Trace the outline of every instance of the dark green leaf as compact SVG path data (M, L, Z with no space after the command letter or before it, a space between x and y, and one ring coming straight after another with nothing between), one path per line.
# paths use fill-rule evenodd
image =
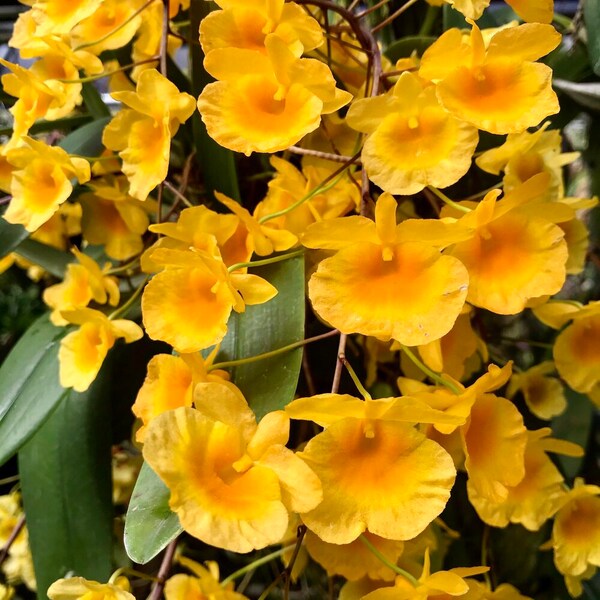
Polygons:
M414 50L421 57L425 51L437 38L430 36L409 36L398 40L392 44L386 49L385 54L390 61L394 62L401 58L410 57Z
M587 32L588 50L591 65L594 72L600 76L600 0L586 0L583 3L583 14Z
M272 351L303 339L304 331L304 257L297 257L292 259L257 269L255 273L266 279L278 289L278 294L270 301L264 304L246 307L245 313L234 313L228 322L228 332L221 345L218 361L241 359ZM235 367L230 370L232 380L241 390L259 420L270 411L281 409L293 399L299 376L302 352L300 348L266 359Z
M58 361L57 354L60 341L66 332L65 328L58 328L51 324L47 314L36 320L16 344L0 368L0 465L6 462L41 426L67 393L60 385L58 379Z
M98 119L79 128L68 135L58 143L60 147L70 154L95 157L100 155L104 149L102 142L102 135L104 128L111 118L104 117Z
M38 598L45 599L49 584L70 574L105 582L112 572L112 529L113 519L111 465L110 404L105 393L105 385L110 365L106 363L92 386L85 394L69 391L54 413L19 452L19 468L23 498L38 590Z
M573 82L562 79L554 79L553 84L554 88L566 94L580 105L591 110L600 111L600 82L580 83Z
M8 223L4 218L0 217L0 259L11 252L25 239L29 236L29 232L21 225Z
M67 265L75 260L74 255L32 239L26 239L18 245L18 254L24 258L43 268L56 277L63 278Z
M108 117L111 115L110 111L108 107L101 98L100 94L92 82L85 82L82 86L82 95L84 104L90 113L97 119Z
M564 36L559 47L552 51L543 61L552 69L554 78L563 79L570 81L579 81L588 76L591 72L587 51L585 45L578 41L574 42L570 36Z
M192 117L193 138L196 150L198 163L203 172L205 186L210 196L215 191L221 192L233 199L240 201L240 195L236 170L234 153L216 143L208 134L197 110ZM215 7L207 2L192 2L190 6L190 31L193 37L190 41L190 55L192 79L192 94L197 98L208 83L214 81L204 69L203 64L204 56L198 42L197 34L200 21Z
M593 421L594 404L585 396L577 393L566 387L565 393L568 403L566 411L553 419L552 424L553 436L560 439L565 439L580 445L585 449L588 441L591 425ZM572 478L577 475L581 467L584 458L575 458L559 455L558 458L561 466L566 476Z
M159 553L172 540L182 532L178 517L169 508L168 502L170 494L168 489L151 468L145 462L142 467L136 483L128 509L125 525L124 543L128 556L134 561L141 564L145 564Z

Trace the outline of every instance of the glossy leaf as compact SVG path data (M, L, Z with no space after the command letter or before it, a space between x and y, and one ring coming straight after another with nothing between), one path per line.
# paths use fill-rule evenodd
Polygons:
M208 134L197 110L192 117L193 138L199 165L203 172L205 186L210 195L216 190L223 193L232 198L239 201L240 197L234 153L216 143ZM200 47L197 42L197 34L200 22L212 9L208 2L192 2L190 6L190 32L196 32L196 39L190 42L190 53L192 81L192 95L198 97L204 87L214 79L204 70L203 65L204 56Z
M105 393L109 364L105 365L93 385L84 394L68 391L57 409L19 453L19 469L21 477L21 486L38 589L38 598L45 599L48 586L57 579L71 574L106 582L112 571L113 519L111 464L110 405Z
M561 79L554 79L553 84L554 88L564 93L574 100L580 105L591 110L600 111L600 82L581 83L577 83Z
M66 332L66 328L58 328L51 324L47 314L36 320L20 339L0 367L0 465L4 463L27 442L69 393L60 386L58 379L58 349L60 341Z
M303 339L304 331L304 257L297 257L292 259L257 269L252 272L265 278L278 289L278 295L265 304L247 307L244 313L234 313L228 324L228 333L221 345L218 361L241 359L272 351ZM258 419L271 411L281 409L293 399L299 376L303 349L299 348L270 358L234 367L230 371L232 381L241 389Z
M25 239L29 236L29 233L22 225L9 223L4 218L0 217L0 258L2 258L11 252Z
M110 120L110 116L105 116L84 125L77 129L61 140L59 146L70 154L85 156L99 156L104 149L102 142L102 134L105 126Z
M585 396L574 391L567 387L565 393L568 402L566 411L553 419L552 423L553 437L570 441L580 445L585 449L587 444L593 420L594 406L590 400ZM577 458L558 455L558 459L564 473L569 477L573 477L577 475L585 458Z
M385 54L390 61L394 62L401 58L410 57L414 50L417 52L418 56L422 56L425 51L437 38L429 36L410 36L400 39L393 43L386 49Z
M583 4L583 16L586 27L588 52L593 71L600 76L600 0L586 0Z
M102 99L100 94L92 82L87 82L82 85L82 93L83 101L87 109L95 118L100 119L106 117L110 117L110 110Z
M18 252L20 256L41 267L56 277L63 278L67 265L75 260L74 255L63 251L33 239L24 239L18 247Z
M124 542L128 556L137 563L144 564L152 559L178 535L182 532L178 517L169 509L169 490L150 467L145 462L142 467L136 483L128 509L125 524Z

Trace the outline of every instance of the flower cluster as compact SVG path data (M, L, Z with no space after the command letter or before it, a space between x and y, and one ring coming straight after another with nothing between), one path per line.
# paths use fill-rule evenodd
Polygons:
M600 565L600 487L581 478L571 480L550 455L582 457L581 446L553 434L553 423L570 405L563 383L600 407L600 303L564 284L586 268L589 236L585 213L598 199L569 197L563 170L580 156L564 150L564 137L551 119L559 110L550 67L538 61L559 46L562 37L552 25L552 1L507 2L523 20L488 30L477 25L490 0L428 0L431 11L445 2L465 17L467 29L449 28L433 41L394 62L382 55L383 40L364 21L381 6L362 11L325 0L223 0L198 23L196 0L133 2L32 0L17 22L10 44L34 63L28 68L4 61L3 91L14 97L12 134L0 150L0 186L10 197L4 220L23 226L36 242L61 254L67 266L59 283L15 250L0 262L0 271L16 263L44 282L43 298L53 326L68 327L58 351L60 385L83 393L94 382L109 351L119 339L151 349L144 382L130 404L137 421L134 442L144 460L169 490L168 506L188 536L208 546L242 554L281 544L273 555L287 561L286 586L310 560L344 579L341 600L400 600L457 597L467 600L529 600L486 563L486 534L482 562L444 570L442 560L455 533L444 521L461 490L486 530L517 525L535 533L554 520L548 548L570 594L577 597ZM267 314L289 284L255 268L291 265L291 259L306 259L307 329L331 331L256 355L243 355L243 330L255 314ZM287 392L272 372L275 401L258 408L237 369L291 352L304 344L335 334L339 339L332 387L312 378L310 356L305 354L302 385ZM44 127L102 101L90 82L110 76L110 94L120 106L100 123L94 157L69 153L52 135L34 137L35 125ZM229 576L219 583L219 566L175 555L186 570L165 581L164 597L244 600ZM116 573L107 584L76 576L56 581L47 592L51 600L133 599L127 580ZM535 354L536 341L502 339L501 328L535 322L535 332L547 325L545 353ZM191 86L173 56L183 37L204 51L203 70L191 59ZM9 549L19 562L19 578L34 586L21 537ZM13 528L18 511L11 495L0 510L3 535ZM114 501L127 504L135 465L124 474ZM214 162L208 152L207 135L224 150ZM260 323L265 337L283 324ZM527 351L508 355L505 340ZM359 395L340 376L345 367ZM188 93L210 77L197 98ZM364 377L351 366L364 359Z

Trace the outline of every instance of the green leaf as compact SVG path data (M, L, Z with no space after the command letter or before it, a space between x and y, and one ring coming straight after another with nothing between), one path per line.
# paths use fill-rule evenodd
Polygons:
M600 0L586 0L583 4L583 15L586 28L588 45L588 53L593 71L600 76Z
M385 54L390 61L394 62L401 58L410 57L413 51L416 51L419 56L422 56L425 51L437 38L432 36L408 36L394 42L386 49Z
M242 359L272 351L303 339L304 333L305 304L304 279L304 257L298 257L257 269L253 272L266 279L278 289L278 295L263 305L247 306L244 313L233 313L228 323L228 332L221 345L217 361ZM259 420L268 412L282 408L293 399L299 377L302 355L302 347L274 357L234 367L230 371L232 380L241 390Z
M62 139L58 145L70 154L84 156L98 156L104 151L104 146L102 143L102 134L106 125L110 120L110 116L105 116L80 127Z
M0 217L0 258L2 258L14 250L21 242L27 238L30 234L22 225L9 223L4 218Z
M554 78L577 82L588 76L591 72L588 55L585 45L578 41L574 41L568 36L564 36L559 47L552 51L543 61L546 64L552 69Z
M583 107L596 111L600 111L600 82L580 83L573 82L562 79L553 79L553 86L554 88L564 93Z
M193 137L199 166L203 171L204 183L210 196L215 191L222 192L231 198L239 201L240 197L234 153L218 144L209 136L197 110L192 118ZM204 56L198 42L197 34L200 21L215 7L207 2L192 2L190 6L190 31L195 38L190 39L190 71L192 75L192 94L197 98L207 84L214 81L203 67Z
M105 392L110 365L106 363L92 386L84 393L69 391L55 412L19 452L19 468L23 498L38 590L38 599L45 599L48 586L58 579L72 574L103 582L108 580L112 570L113 516L111 467L110 404Z
M566 411L552 420L553 437L570 441L580 445L585 449L588 441L593 420L594 406L587 396L575 392L569 388L565 388L565 394L568 402ZM571 479L579 473L584 457L576 458L558 455L558 459L565 475Z
M40 266L56 277L63 278L67 265L75 260L74 255L63 251L33 239L25 239L19 245L17 250L19 255L35 264Z
M84 104L90 113L96 118L110 117L111 113L108 107L101 98L100 94L92 82L85 82L82 86L82 95Z
M6 462L33 435L67 395L67 391L60 386L58 379L58 361L57 354L60 341L66 332L66 328L58 328L51 324L47 313L34 322L13 348L0 368L0 465Z
M168 489L147 463L144 463L139 474L128 509L125 524L124 543L128 556L137 563L144 564L153 558L176 537L182 532L178 517L170 510L168 502L170 494Z

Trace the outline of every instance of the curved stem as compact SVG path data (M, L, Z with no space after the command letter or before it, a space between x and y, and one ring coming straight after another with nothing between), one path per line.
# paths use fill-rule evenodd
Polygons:
M285 215L291 212L300 206L309 199L320 193L327 191L335 186L349 167L358 160L360 156L360 151L354 155L354 156L326 178L316 187L307 194L291 205L281 210L263 217L259 219L259 223L263 224L268 221Z
M281 556L289 550L295 548L296 544L292 544L281 548L280 549L262 557L237 570L221 581L221 586L224 587L236 579L253 570Z
M310 343L331 337L340 333L336 330L296 342L274 350L250 357L234 360L216 363L207 368L208 372L218 369L224 369L242 365L270 358L306 345Z
M231 273L243 268L249 268L268 265L283 261L288 259L293 258L304 255L304 249L302 249L297 251L289 253L276 256L272 258L241 263L236 263L228 267L228 272Z
M404 577L416 588L419 584L418 580L408 572L391 562L366 538L364 534L360 534L359 539L370 551L376 557L384 564L394 572Z
M81 50L95 45L104 41L119 31L126 26L142 12L151 4L157 0L149 0L144 4L122 23L112 30L100 38L91 42L87 42L73 49L76 51Z
M438 189L432 186L427 186L427 189L431 191L434 194L446 204L452 207L461 212L467 213L472 211L470 208L463 206L452 200Z
M438 384L446 387L451 390L454 394L459 395L463 392L453 383L445 379L425 365L407 346L401 344L401 348L413 363L431 379Z
M350 364L344 356L340 360L346 368L355 385L365 400L371 400L372 398L370 394L362 384L359 379L354 370Z
M148 275L127 301L120 307L108 315L109 320L113 320L119 316L126 314L127 311L133 304L142 292L146 284L150 278Z

